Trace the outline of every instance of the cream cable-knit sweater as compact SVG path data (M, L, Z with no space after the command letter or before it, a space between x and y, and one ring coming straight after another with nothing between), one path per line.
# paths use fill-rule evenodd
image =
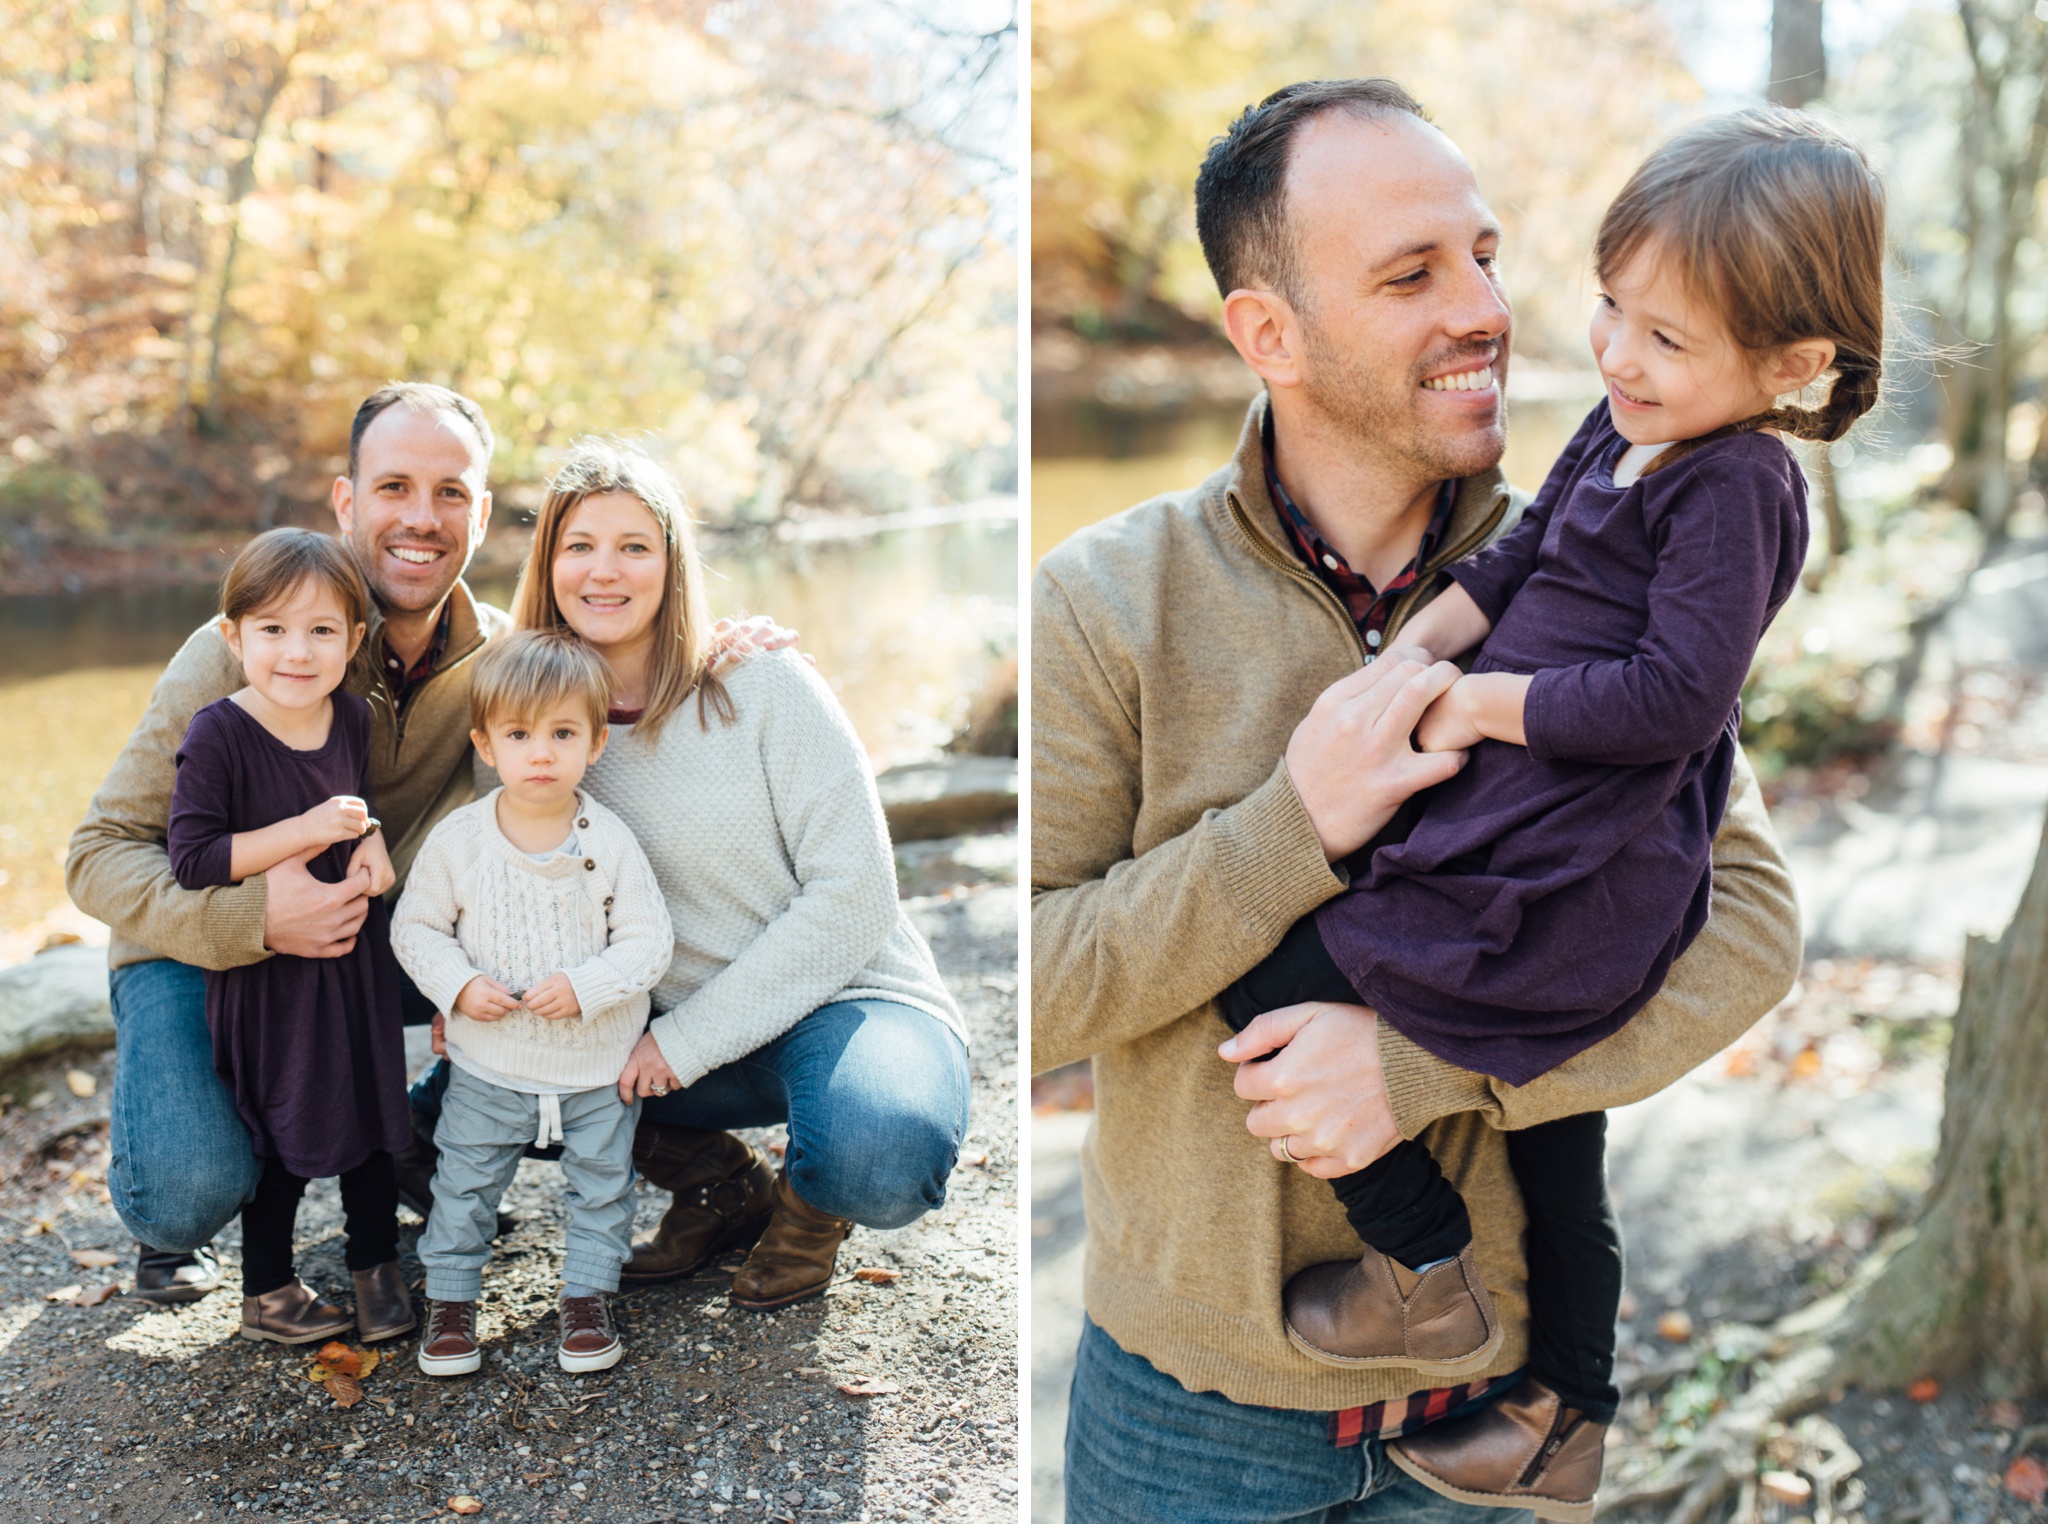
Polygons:
M781 1036L812 1011L839 1000L874 997L922 1009L966 1041L963 1019L940 977L931 953L898 902L893 857L869 762L849 719L822 679L794 652L751 656L725 676L737 719L701 723L694 698L673 713L652 745L616 724L606 751L585 776L585 788L628 824L652 864L674 928L674 956L654 993L653 1034L668 1064L685 1085Z
M647 1021L650 991L668 965L673 934L663 896L647 858L619 817L583 792L574 827L580 851L536 860L508 841L497 824L497 791L456 811L434 828L414 862L391 925L392 949L417 986L449 1016L445 1038L453 1062L471 1060L493 1079L590 1088L615 1083ZM558 972L566 973L582 1010L579 1018L551 1021L522 1009L496 1022L480 1022L454 1013L455 998L471 979L484 974L518 994Z

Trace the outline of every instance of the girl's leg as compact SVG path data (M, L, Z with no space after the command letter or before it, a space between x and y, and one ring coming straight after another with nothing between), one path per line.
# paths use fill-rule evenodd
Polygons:
M290 1284L293 1280L293 1235L297 1209L308 1181L287 1171L278 1159L265 1158L254 1196L242 1207L244 1297L257 1297Z
M1260 1013L1311 1000L1357 1004L1358 993L1330 958L1311 914L1294 923L1271 954L1217 997L1220 1014L1233 1031L1242 1031Z
M344 1260L350 1272L368 1270L396 1259L398 1250L397 1178L392 1154L382 1150L372 1153L363 1163L339 1177L347 1234Z
M1614 1334L1621 1286L1622 1258L1618 1228L1607 1196L1604 1166L1605 1115L1594 1111L1507 1134L1508 1154L1528 1210L1527 1247L1531 1372L1558 1393L1565 1406L1578 1409L1597 1423L1612 1423L1618 1404L1618 1391L1613 1382Z

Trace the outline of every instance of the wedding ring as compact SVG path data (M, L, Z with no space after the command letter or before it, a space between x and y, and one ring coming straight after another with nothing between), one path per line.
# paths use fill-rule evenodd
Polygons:
M651 1094L657 1097L664 1097L670 1093L670 1087L663 1085L651 1085L650 1090Z
M1282 1151L1288 1162L1298 1164L1303 1161L1293 1152L1291 1144L1291 1135L1283 1135L1280 1140Z

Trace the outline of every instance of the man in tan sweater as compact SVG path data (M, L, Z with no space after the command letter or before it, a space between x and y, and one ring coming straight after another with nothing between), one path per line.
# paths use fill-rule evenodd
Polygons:
M1451 1068L1353 1005L1310 1005L1266 1014L1229 1046L1212 998L1270 952L1290 925L1343 888L1342 862L1386 826L1403 800L1457 768L1458 756L1413 751L1413 723L1450 679L1397 651L1400 624L1437 589L1440 569L1503 532L1515 504L1499 473L1510 312L1495 270L1499 234L1463 158L1390 81L1292 86L1246 114L1211 150L1196 189L1198 223L1235 347L1266 383L1231 463L1195 489L1150 501L1074 537L1043 559L1033 598L1033 1068L1093 1059L1098 1112L1083 1157L1089 1236L1084 1333L1070 1407L1066 1481L1069 1519L1160 1521L1487 1517L1425 1490L1385 1462L1383 1441L1502 1398L1529 1351L1521 1209L1500 1131L1627 1103L1653 1093L1720 1049L1780 999L1797 973L1800 933L1789 881L1747 766L1739 768L1715 850L1713 917L1653 1002L1616 1035L1521 1088ZM1286 1338L1279 1289L1297 1269L1361 1252L1324 1178L1359 1170L1402 1136L1425 1141L1471 1207L1477 1262L1505 1330L1497 1356L1459 1386L1434 1390L1402 1366L1352 1370L1310 1360ZM1534 1432L1511 1470L1534 1469L1548 1436Z

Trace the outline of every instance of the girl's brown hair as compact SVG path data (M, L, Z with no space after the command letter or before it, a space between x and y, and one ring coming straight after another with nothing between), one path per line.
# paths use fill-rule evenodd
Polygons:
M226 573L221 588L221 615L233 623L286 602L300 583L310 578L323 582L341 600L344 614L351 627L367 625L371 606L367 586L348 550L333 537L304 529L277 528L258 535L245 546Z
M1885 335L1883 280L1885 201L1883 186L1859 147L1812 115L1788 109L1758 108L1702 120L1662 145L1633 175L1604 216L1595 245L1596 269L1606 279L1647 246L1720 314L1737 346L1759 359L1801 340L1827 339L1836 345L1832 387L1820 407L1781 406L1716 431L1709 439L1767 427L1823 443L1838 440L1879 401ZM1705 439L1673 446L1651 468L1668 463Z
M731 698L717 674L709 640L710 621L702 565L695 546L691 521L681 490L662 467L633 448L607 439L578 440L552 479L514 599L514 621L524 629L568 628L552 587L552 573L563 529L571 512L586 498L611 493L629 493L646 507L662 531L668 576L656 618L645 705L635 733L655 740L668 717L693 693L697 694L700 725L708 726L707 706L729 723L736 715Z

